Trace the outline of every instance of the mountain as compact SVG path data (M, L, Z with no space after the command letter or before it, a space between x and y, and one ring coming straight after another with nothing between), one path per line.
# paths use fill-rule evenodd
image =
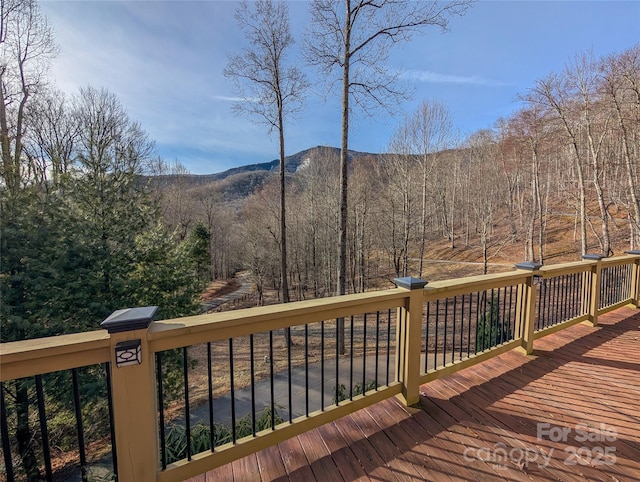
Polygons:
M153 181L158 187L163 188L178 182L185 184L187 189L203 186L214 183L225 201L232 201L245 198L262 186L269 176L279 171L279 159L274 159L273 161L236 167L219 173L199 175L193 174L154 176ZM340 148L321 146L316 146L285 157L285 173L295 173L304 168L305 164L318 154L323 156L332 155L339 156ZM349 159L368 156L379 156L379 154L368 153L349 150Z

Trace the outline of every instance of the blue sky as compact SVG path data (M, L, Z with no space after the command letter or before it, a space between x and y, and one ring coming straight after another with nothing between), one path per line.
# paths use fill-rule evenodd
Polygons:
M247 118L232 113L233 85L222 75L229 53L238 52L245 42L234 20L235 1L51 1L40 4L54 29L61 52L52 67L53 81L59 89L72 95L81 86L105 87L117 95L133 120L138 120L156 143L158 153L168 162L179 161L195 174L220 172L235 166L274 160L278 154L277 137ZM440 100L448 106L455 125L463 135L493 126L498 117L506 117L518 108L517 97L549 73L559 71L575 55L592 50L596 57L622 51L640 42L640 1L480 1L464 17L452 19L449 32L444 34L436 28L393 51L388 68L403 70L412 81L413 99L399 106L399 114L393 117L382 111L371 117L359 115L351 123L350 148L368 152L384 152L395 127L426 98ZM314 87L309 93L302 113L286 126L287 155L318 145L340 146L340 94L326 97L324 85L311 70L308 74ZM292 28L300 46L309 15L307 1L290 2Z

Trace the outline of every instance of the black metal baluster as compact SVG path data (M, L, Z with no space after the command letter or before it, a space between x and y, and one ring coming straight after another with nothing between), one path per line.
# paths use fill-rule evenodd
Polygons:
M486 326L487 320L486 318L487 314L487 293L486 289L483 293L483 312L482 310L483 315L482 338L482 351L486 350L487 346Z
M158 399L159 419L160 441L161 462L163 471L167 465L166 440L165 428L164 405L163 383L162 360L162 352L156 352L156 373L157 381ZM112 440L115 441L115 436L112 432Z
M400 340L404 340L404 328L406 321L406 314L403 320L403 314L405 314L407 310L400 310L397 315L399 318L397 325L396 323L397 329L396 337L401 347L403 342ZM401 380L402 375L400 371L400 363L396 362L396 380ZM399 352L396 350L396 354Z
M492 287L491 292L491 298L489 304L489 344L488 348L495 346L494 334L493 329L495 325L496 331L498 328L497 323L497 319L495 324L494 322L495 297L494 290Z
M576 273L577 283L578 286L576 294L576 315L580 317L583 313L582 301L584 297L584 289L585 291L584 278L583 273Z
M230 391L230 397L231 421L232 441L235 445L237 439L236 426L235 394L234 371L233 341L233 338L229 338L229 357Z
M429 300L427 303L426 313L425 334L425 358L424 369L425 373L428 373L428 367L429 335L430 313L430 309L431 303Z
M350 384L349 393L349 397L352 402L353 399L353 362L354 362L353 358L354 336L354 317L355 316L351 315L350 320L350 379L349 386Z
M215 444L214 410L213 409L213 389L212 356L211 342L207 342L207 364L208 386L208 404L209 426L209 434L210 448L213 453Z
M5 405L4 383L0 381L0 435L2 438L2 445L5 468L5 472L8 482L13 482L14 476L8 430L6 404Z
M546 283L545 306L545 317L544 324L539 328L544 329L552 323L551 312L552 301L553 293L553 278L549 278L544 280Z
M308 352L309 354L308 343L308 324L305 324L305 413L308 418L309 414L309 357Z
M555 310L554 306L555 286L555 277L548 279L547 288L548 288L547 305L546 309L547 315L545 321L545 325L540 328L544 328L543 329L554 324L554 314Z
M600 284L598 288L600 295L600 300L599 302L598 309L602 308L606 302L605 299L606 298L605 285L606 285L605 281L607 269L605 268L601 269Z
M470 357L471 337L472 314L473 294L474 293L470 293L469 304L468 329L467 350L467 357Z
M563 311L564 307L563 290L564 286L563 279L563 275L557 276L558 288L557 286L558 301L556 310L556 314L558 318L556 322L557 324L562 322L564 319L564 313Z
M567 302L567 317L565 321L573 318L573 299L574 289L573 278L573 274L566 275L567 291L567 296L566 294Z
M84 482L88 481L87 467L85 445L83 425L82 414L80 399L77 368L72 368L72 380L74 404L75 412L78 441L80 463L82 480Z
M585 309L585 313L589 313L591 302L592 290L589 288L593 285L594 281L594 277L593 273L589 271L587 274L587 276L589 280L587 285L585 288L587 292L587 296L586 297L587 301Z
M367 338L367 316L366 312L363 316L363 380L362 378L363 385L363 389L362 394L364 395L366 391L366 366L367 346L366 342Z
M438 338L438 331L439 317L440 309L439 304L440 300L438 298L436 301L436 311L435 324L434 357L434 369L438 368L437 360Z
M456 328L456 322L457 300L457 296L453 296L453 308L452 331L452 338L451 363L454 363L455 359L455 350Z
M269 351L270 373L270 393L271 427L273 431L275 428L275 399L274 376L274 372L273 349L273 331L269 331Z
M535 330L538 331L544 324L545 313L546 307L545 299L546 293L546 280L542 279L540 284L538 307L537 314L535 322Z
M574 304L573 305L574 293L574 274L568 274L567 277L567 301L568 305L567 318L568 320L573 318Z
M387 325L387 349L386 372L386 384L388 387L389 383L390 360L390 346L391 324L391 309L388 310Z
M580 277L577 273L573 273L573 298L572 303L573 307L572 314L572 318L575 318L579 316L579 297L578 295L581 289Z
M447 297L444 301L444 325L443 329L444 333L443 347L442 360L442 366L446 366L446 356L447 334L448 328L447 330L448 312L449 300Z
M183 357L183 367L184 387L185 409L185 417L186 439L186 449L187 459L191 462L191 431L190 408L189 394L188 363L188 351L187 347L183 347L182 351Z
M557 281L558 277L554 277L552 280L553 287L552 290L552 298L550 308L552 315L551 323L547 326L558 324L558 316L559 310Z
M462 360L463 356L463 338L464 334L465 306L465 294L462 294L462 300L460 313L461 315L460 340L459 359L460 360Z
M287 327L287 356L288 378L288 386L289 418L289 422L292 422L293 403L292 390L292 371L291 348L292 344L291 337L291 328Z
M379 359L378 361L379 353L379 331L380 313L378 310L376 313L376 334L375 357L375 388L377 391L378 387L379 365Z
M545 325L546 316L547 304L546 300L548 292L548 280L543 278L540 284L539 304L538 313L536 319L536 324L535 329L538 330L542 329Z
M38 411L41 431L43 455L44 458L46 477L48 481L52 481L52 472L51 459L48 435L48 431L44 397L42 381L42 375L35 375Z
M516 319L515 315L513 311L513 284L509 288L509 332L511 340L515 339L516 323Z
M567 292L568 288L567 283L567 275L563 275L562 278L562 286L563 308L562 313L563 315L562 320L563 322L567 320L568 315L567 310L568 312L568 297Z
M255 393L255 361L254 338L254 334L249 334L250 350L250 365L251 387L251 411L252 433L255 438L257 432L256 423L256 416Z
M476 292L476 319L474 341L474 353L477 354L478 352L478 337L480 317L479 318L480 308L480 292Z
M106 378L106 383L108 407L110 431L112 457L115 480L117 480L118 470L118 466L117 451L115 433L112 390L111 377L110 362L106 362L104 365ZM160 399L161 429L161 447L164 447L164 432L162 399ZM163 469L166 468L166 455L165 458ZM161 384L161 377L157 378Z
M324 401L325 393L325 322L324 319L321 323L321 384L321 410L324 411L325 405Z
M335 345L336 349L335 358L336 363L335 364L335 376L336 380L335 393L335 404L338 405L339 403L339 393L340 389L339 382L339 354L340 356L339 349L340 333L339 331L340 323L338 319L336 319L336 336Z
M501 344L505 342L505 329L506 307L506 287L498 288L498 304L500 301L500 297L501 289L503 294L502 299L502 308L500 316L501 323L500 342Z

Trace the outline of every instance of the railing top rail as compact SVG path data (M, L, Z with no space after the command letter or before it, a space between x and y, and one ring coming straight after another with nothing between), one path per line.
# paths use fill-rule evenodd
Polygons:
M0 344L0 382L18 378L106 362L110 360L110 343L109 334L103 330L85 332L19 341Z
M542 266L539 271L544 278L550 278L567 274L571 274L590 271L592 267L596 265L598 261L592 260L584 260L580 261L570 262L544 266Z
M294 302L286 304L273 305L166 320L155 321L149 328L148 338L154 351L160 351L200 343L280 329L298 325L343 317L353 314L368 313L401 306L409 295L407 290L399 288L393 289Z
M607 258L603 258L601 261L603 267L608 266L617 266L627 264L633 264L636 260L640 258L640 255L634 255L627 254L623 255Z
M522 270L517 270L509 272L474 276L448 280L439 281L430 283L424 289L424 296L425 300L454 296L461 294L502 287L522 283L528 276L532 275L530 271Z

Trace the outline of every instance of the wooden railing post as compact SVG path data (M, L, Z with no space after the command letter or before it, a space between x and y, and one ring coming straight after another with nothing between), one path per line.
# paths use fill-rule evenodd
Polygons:
M527 271L531 273L526 280L521 286L519 292L521 296L521 302L518 307L516 315L516 333L520 333L521 343L520 351L528 355L533 353L533 346L536 315L536 310L537 288L535 282L536 277L540 276L538 272L542 265L534 262L525 262L514 265L519 270Z
M636 257L632 270L631 291L630 295L632 300L631 302L636 308L640 308L640 250L632 250L625 253Z
M592 266L591 273L591 279L589 301L589 309L588 314L589 320L594 327L598 325L598 316L600 305L600 293L602 274L601 260L605 257L598 254L587 254L582 256L582 260L592 261L596 261L595 265Z
M421 342L421 330L423 315L423 289L427 281L411 277L404 277L393 280L397 287L406 289L410 291L410 295L404 307L398 308L397 319L397 345L396 364L399 380L402 384L402 395L407 406L413 405L419 402Z
M111 361L110 365L113 403L113 420L115 435L118 478L118 482L146 482L156 480L159 463L157 417L156 387L154 358L147 341L147 330L158 307L148 307L117 310L100 324L109 332L111 343Z

